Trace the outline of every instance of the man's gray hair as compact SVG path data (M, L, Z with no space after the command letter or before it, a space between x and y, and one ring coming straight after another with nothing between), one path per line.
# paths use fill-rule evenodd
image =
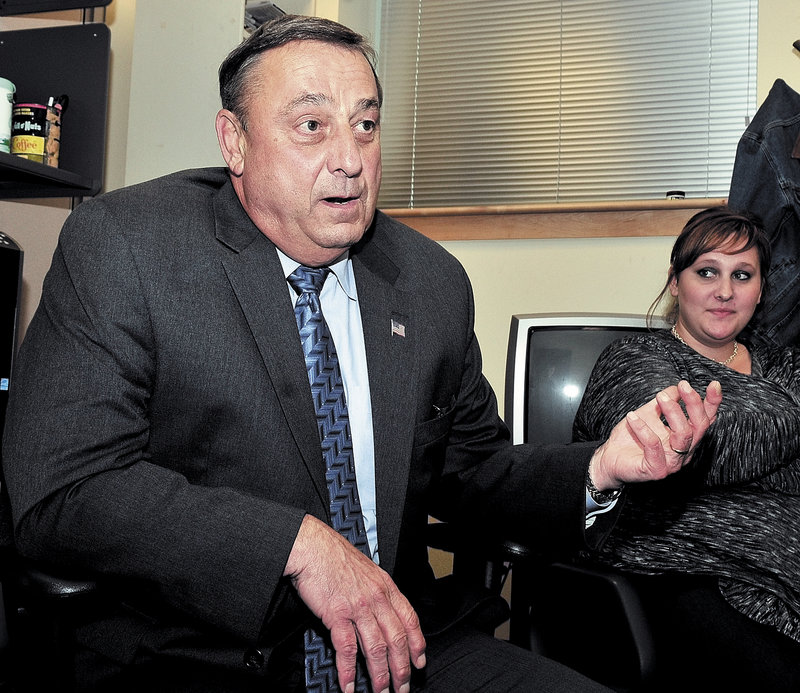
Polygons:
M364 37L341 24L327 19L295 15L285 15L263 24L230 53L222 63L219 69L219 81L222 106L234 113L246 129L246 107L248 79L254 65L263 53L293 41L313 40L341 46L361 53L369 63L376 81L379 105L382 101L382 90L375 67L376 55L374 50Z

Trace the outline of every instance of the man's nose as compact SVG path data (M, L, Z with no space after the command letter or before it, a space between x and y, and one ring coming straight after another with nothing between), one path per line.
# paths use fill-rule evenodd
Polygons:
M362 162L360 148L348 126L336 132L331 141L328 163L329 170L335 174L340 173L349 178L359 175L362 169Z

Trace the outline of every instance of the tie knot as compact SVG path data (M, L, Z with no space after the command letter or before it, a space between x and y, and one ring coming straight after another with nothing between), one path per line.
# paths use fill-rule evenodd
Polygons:
M319 294L326 278L331 269L327 267L313 268L300 265L288 278L288 282L298 294L308 293Z

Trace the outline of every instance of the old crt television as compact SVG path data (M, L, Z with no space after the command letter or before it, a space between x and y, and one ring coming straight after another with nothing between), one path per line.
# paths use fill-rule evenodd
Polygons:
M645 315L586 313L541 313L512 315L506 366L505 395L505 421L511 431L513 443L553 444L570 442L572 435L572 424L593 367L602 350L611 342L629 335L648 331ZM661 318L654 318L653 328L661 328L667 325Z
M17 341L18 320L21 292L23 253L19 246L8 236L0 231L0 439L2 435L2 429L5 419L5 413L8 400L8 391L11 380L11 369Z

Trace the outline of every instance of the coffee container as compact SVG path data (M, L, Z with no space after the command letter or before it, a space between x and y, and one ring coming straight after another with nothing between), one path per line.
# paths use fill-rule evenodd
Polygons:
M60 148L61 122L62 108L61 104L50 104L22 103L14 106L12 113L11 140L11 153L15 155L52 166L57 167Z

